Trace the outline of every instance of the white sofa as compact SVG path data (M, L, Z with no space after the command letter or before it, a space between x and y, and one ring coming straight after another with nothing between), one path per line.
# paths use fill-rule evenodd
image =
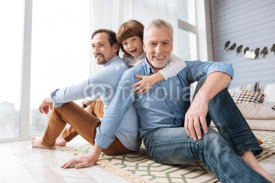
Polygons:
M251 103L237 104L237 106L241 112L251 128L251 129L258 130L264 130L275 131L275 110L272 109L273 106L275 106L275 102L267 102L265 103Z
M241 112L251 128L251 129L256 130L260 130L275 131L275 84L271 84L267 85L264 89L259 89L259 87L257 89L257 85L259 86L259 82L255 83L253 83L240 87L232 89L234 90L247 89L250 87L254 89L255 88L265 94L265 97L263 103L245 103L237 104L237 106ZM210 126L214 126L213 121ZM194 89L195 87L195 83L193 87ZM193 90L191 85L191 91Z

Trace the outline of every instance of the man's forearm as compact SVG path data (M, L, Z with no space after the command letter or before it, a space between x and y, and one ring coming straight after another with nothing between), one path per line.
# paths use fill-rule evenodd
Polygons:
M44 102L47 103L53 103L54 102L51 98L51 96L48 96L44 98Z
M185 122L184 126L189 136L193 138L196 142L197 138L202 140L201 128L200 130L200 125L202 125L204 133L206 134L208 130L206 120L206 118L208 110L208 102L217 94L228 86L231 80L231 76L222 72L214 72L210 74L209 74L206 79L204 83L199 90L194 99L192 103L185 116Z
M210 74L209 74L206 79L204 84L202 85L197 94L196 97L202 98L206 100L206 101L210 101L213 97L228 86L231 80L231 76L225 73L221 72L214 72Z

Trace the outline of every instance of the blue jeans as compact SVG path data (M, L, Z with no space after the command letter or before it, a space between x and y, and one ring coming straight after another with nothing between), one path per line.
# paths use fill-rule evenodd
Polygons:
M252 151L256 155L262 152L262 148L258 145L257 140L226 89L215 96L209 103L209 107L208 124L210 124L210 116L215 124L220 133L219 135L215 130L208 128L208 133L203 135L203 139L195 141L190 137L188 135L184 127L168 128L159 128L146 132L144 136L144 143L147 151L154 161L159 163L172 165L175 164L184 164L194 162L201 160L212 173L222 182L269 182L258 173L248 166L239 155L240 154L247 151ZM204 82L206 77L202 77L199 82L196 91L197 91Z
M211 120L211 118L220 133L223 138L229 143L232 148L236 153L241 154L247 151L251 151L255 156L259 154L264 150L259 146L255 136L252 132L249 126L243 116L234 102L227 89L227 88L217 94L213 99L209 101L208 106L209 104L209 111L207 117L207 122L209 127ZM195 92L194 97L197 94L198 90L203 84L207 76L203 76L198 82Z

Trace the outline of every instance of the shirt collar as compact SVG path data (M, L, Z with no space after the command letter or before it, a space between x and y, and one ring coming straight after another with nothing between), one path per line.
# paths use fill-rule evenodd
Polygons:
M135 58L136 61L143 60L145 57L146 59L146 53L144 51L140 56L136 57Z
M143 63L145 66L145 73L148 75L152 74L156 72L156 70L152 68L152 67L149 63L149 61L148 61L146 56Z
M104 67L108 66L109 65L115 60L118 59L116 58L120 56L116 56L114 57L105 64Z

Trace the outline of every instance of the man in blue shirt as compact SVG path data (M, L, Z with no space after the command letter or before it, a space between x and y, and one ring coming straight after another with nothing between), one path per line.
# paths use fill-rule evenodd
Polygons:
M142 92L137 87L138 93L133 92L132 85L138 81L135 75L141 75L148 76L162 69L169 61L171 53L173 49L173 30L170 24L162 20L154 20L144 29L144 49L146 53L146 58L142 64L128 70L124 73L120 81L115 95L104 118L104 122L99 128L95 142L97 144L92 154L85 162L85 166L90 166L94 164L99 152L107 148L113 141L113 137L122 117L132 104L135 106L140 119L139 132L140 130L140 137L144 137L144 144L150 156L157 162L164 164L183 164L201 160L218 178L222 182L268 182L266 179L273 181L275 180L259 166L254 156L258 154L262 151L261 147L258 145L255 137L226 90L233 76L233 69L231 65L227 63L205 62L198 61L190 62L186 61L186 67L177 75L168 80L159 82L152 87L145 95L141 95ZM189 101L189 84L199 80L199 82L196 95L191 105ZM207 127L206 117L208 112L221 134L221 135L212 129ZM65 164L64 168L79 163L76 159Z
M126 62L118 56L119 46L116 39L116 35L113 31L105 29L99 29L92 34L92 45L93 53L99 65L104 65L103 69L102 69L91 77L79 84L61 89L57 89L52 92L50 96L45 98L39 108L41 113L48 113L49 108L53 109L50 116L45 133L42 138L33 138L32 141L33 147L38 148L54 148L56 140L66 125L66 123L70 124L76 131L76 132L93 145L95 144L96 133L101 134L95 130L101 130L97 127L102 124L101 120L90 114L71 101L88 97L90 97L94 99L100 97L104 105L104 113L109 110L109 105L117 87L119 81L122 75L128 68ZM123 154L138 150L141 143L141 139L138 134L138 128L139 120L135 109L132 104L125 113L118 128L117 129L111 146L103 150L106 154Z

